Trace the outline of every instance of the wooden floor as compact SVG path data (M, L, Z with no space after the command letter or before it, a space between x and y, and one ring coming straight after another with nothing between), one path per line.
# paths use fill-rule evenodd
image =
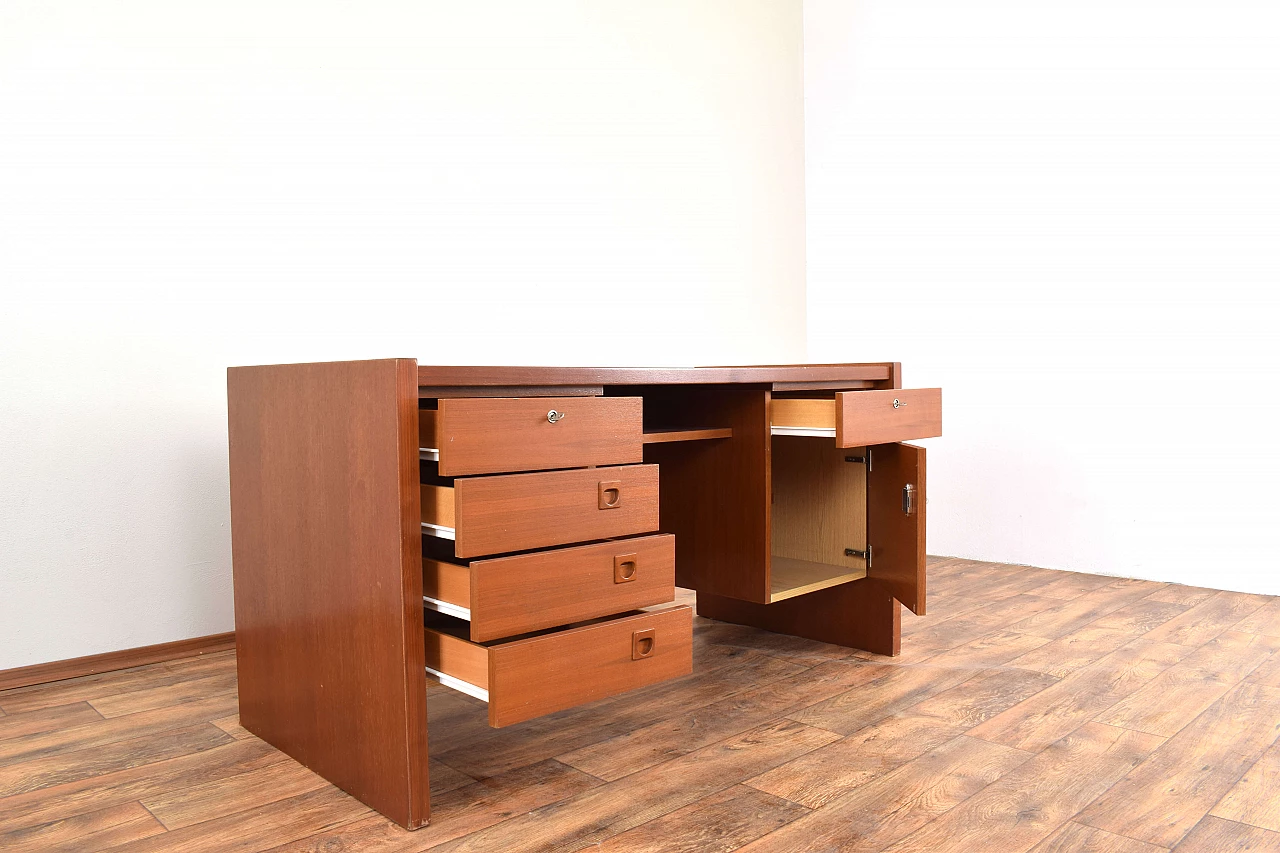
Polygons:
M694 676L503 730L488 729L480 703L440 687L429 691L433 824L415 833L404 832L238 727L233 652L0 693L0 851L263 851L574 850L596 846L605 851L995 851L999 853L1280 851L1280 598L958 560L933 560L928 618L904 617L903 655L890 659L698 619Z

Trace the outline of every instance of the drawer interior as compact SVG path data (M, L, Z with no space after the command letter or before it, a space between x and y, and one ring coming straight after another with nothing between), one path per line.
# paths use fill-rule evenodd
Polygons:
M837 448L827 442L816 442L804 436L774 435L771 439L772 479L770 565L770 603L866 577L866 562L863 557L850 555L849 551L865 552L867 545L867 477L864 448Z
M822 399L796 398L775 398L770 403L771 433L776 436L836 437L837 429L836 400L832 397Z
M428 609L469 621L471 617L471 570L468 565L455 563L441 555L434 556L429 553L424 553L423 564L423 586L424 606ZM433 550L424 541L424 552Z
M437 482L425 483L420 484L421 515L423 532L429 535L450 540L456 539L456 504L454 487Z

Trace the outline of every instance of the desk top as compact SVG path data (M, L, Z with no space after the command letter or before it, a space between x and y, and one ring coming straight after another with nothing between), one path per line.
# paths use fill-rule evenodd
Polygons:
M448 389L470 389L492 395L502 389L535 389L566 395L601 395L605 386L700 385L756 385L776 391L819 390L837 388L901 388L900 363L850 363L696 367L624 368L499 366L447 366L419 365L418 380L421 396L433 396Z

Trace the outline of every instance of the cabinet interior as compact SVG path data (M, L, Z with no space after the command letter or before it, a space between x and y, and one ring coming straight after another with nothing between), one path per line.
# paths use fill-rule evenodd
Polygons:
M774 435L771 439L771 518L770 603L866 577L865 559L846 555L846 549L865 551L867 540L867 484L864 448L839 448L824 438ZM859 461L848 461L847 457L857 457Z

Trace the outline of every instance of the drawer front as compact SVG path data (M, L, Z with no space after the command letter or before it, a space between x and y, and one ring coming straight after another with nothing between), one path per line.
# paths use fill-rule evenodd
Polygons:
M454 522L455 556L469 557L525 550L653 532L658 528L658 465L635 465L458 479L452 488ZM423 486L424 490L447 488Z
M692 673L692 610L685 605L660 611L640 614L490 647L489 690L489 723L497 728L607 697L683 675Z
M471 563L471 639L488 640L545 629L671 601L674 597L675 536L658 535L475 562Z
M858 447L940 436L942 432L941 405L941 388L925 389L901 389L843 392L835 394L836 442L838 447Z
M642 399L638 397L555 397L551 398L468 398L440 399L438 410L419 411L420 447L437 449L440 476L451 476L634 463L643 461Z
M429 623L425 629L425 663L429 673L446 685L488 702L490 725L498 728L692 673L692 609L686 605L630 615L504 643L478 644L459 637L456 624L436 625Z

